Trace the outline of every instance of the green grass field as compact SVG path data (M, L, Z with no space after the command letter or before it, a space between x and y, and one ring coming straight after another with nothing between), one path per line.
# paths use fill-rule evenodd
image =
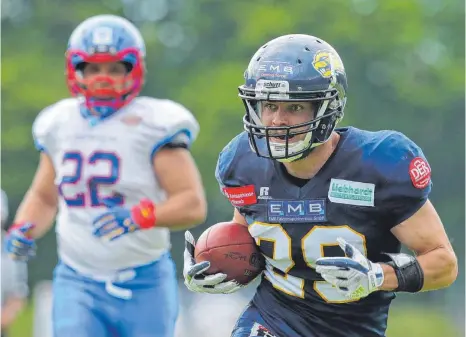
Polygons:
M419 336L426 337L460 337L462 336L458 329L440 312L428 311L421 307L413 307L411 308L405 307L402 309L400 308L392 309L390 313L388 326L387 337L415 337ZM33 337L33 310L31 305L21 315L12 328L9 337ZM39 336L42 337L50 337L48 336ZM191 337L199 337L197 336L188 336Z

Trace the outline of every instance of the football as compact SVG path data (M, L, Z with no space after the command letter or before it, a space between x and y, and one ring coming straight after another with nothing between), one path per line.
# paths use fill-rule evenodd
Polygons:
M202 233L195 246L195 262L210 261L210 267L204 274L223 273L227 275L226 281L234 280L243 285L247 284L259 275L264 268L265 261L256 244L249 232L247 226L232 222L222 222L212 226Z

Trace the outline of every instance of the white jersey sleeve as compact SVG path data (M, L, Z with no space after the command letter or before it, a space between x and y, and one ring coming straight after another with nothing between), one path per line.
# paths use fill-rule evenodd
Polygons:
M56 149L57 140L55 136L56 132L55 131L66 116L67 111L69 111L71 106L76 105L76 99L64 99L43 109L36 118L33 124L32 131L34 141L36 149L47 153L52 156Z
M9 215L9 207L8 198L4 190L1 190L1 222L2 226L5 225Z
M144 132L148 140L148 150L151 160L157 152L166 145L170 144L175 145L181 145L189 148L198 136L199 130L199 125L197 121L190 111L180 104L170 100L162 100L145 97L138 98L138 104L144 105L144 107L148 109L147 113L151 115L150 118L144 116L145 126Z

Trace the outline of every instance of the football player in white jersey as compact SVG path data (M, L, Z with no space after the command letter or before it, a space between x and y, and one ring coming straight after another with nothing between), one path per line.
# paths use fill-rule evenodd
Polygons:
M181 105L169 100L138 96L144 83L145 67L145 44L137 28L124 18L110 15L99 15L83 21L71 35L66 54L68 87L75 98L62 100L44 109L34 122L33 131L36 147L41 151L39 166L31 186L18 210L12 227L6 240L6 247L13 258L26 260L35 254L34 241L50 229L58 209L56 220L59 262L54 272L53 291L53 328L55 337L136 336L173 336L178 307L175 267L170 255L169 230L195 226L203 222L206 215L206 201L200 176L189 150L199 131L198 123L191 113Z

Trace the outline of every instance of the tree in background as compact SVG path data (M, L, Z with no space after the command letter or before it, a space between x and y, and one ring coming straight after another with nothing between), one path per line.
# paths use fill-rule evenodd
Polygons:
M349 80L348 105L343 123L367 129L396 129L406 134L422 147L432 167L434 185L432 198L441 216L462 266L464 262L464 171L464 49L464 3L454 0L332 0L325 1L283 0L229 1L225 0L47 0L3 0L2 5L2 187L10 196L12 210L16 207L32 178L39 157L32 144L31 123L42 108L68 95L64 79L64 52L69 35L78 22L91 15L109 13L126 16L140 27L147 42L148 56L146 93L179 101L193 111L201 125L201 134L193 149L206 185L210 207L208 224L229 219L231 214L227 201L220 194L214 176L217 155L226 143L243 128L241 121L244 109L235 89L243 80L242 75L256 46L279 35L290 33L304 33L318 36L331 43L339 52L346 66ZM30 282L49 278L56 260L53 233L39 242L38 258L30 264ZM454 287L438 293L420 295L419 301L431 301L463 309L458 315L464 317L464 276L462 272ZM175 232L173 240L173 255L181 267L183 236ZM193 233L196 237L206 226L201 226Z

